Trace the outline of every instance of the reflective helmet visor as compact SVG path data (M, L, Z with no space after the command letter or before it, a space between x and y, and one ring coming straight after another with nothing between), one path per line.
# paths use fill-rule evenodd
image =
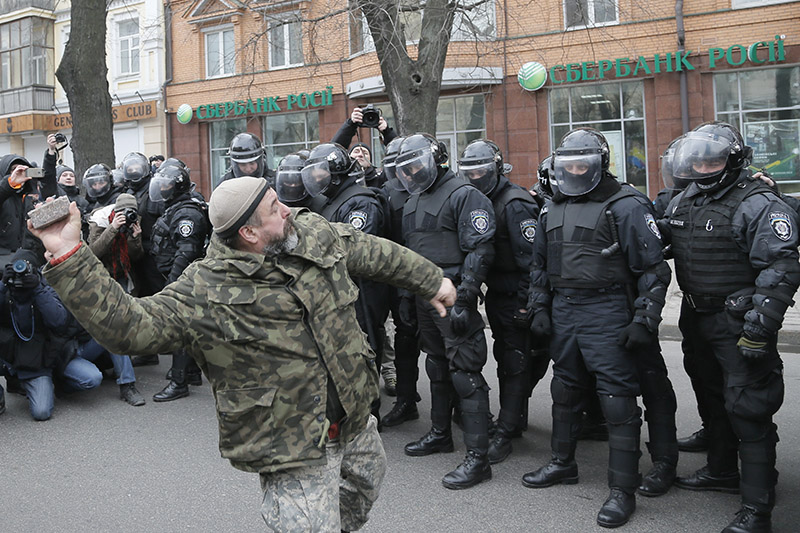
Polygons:
M676 145L672 163L673 171L673 177L690 181L713 180L721 177L726 169L728 158L731 153L731 141L721 136L700 132L690 132Z
M460 164L458 172L460 177L472 185L485 194L490 193L495 187L498 181L497 170L497 165L493 162L488 163L482 163L469 165L467 164Z
M157 172L151 179L149 187L149 196L151 200L155 202L168 201L172 199L175 189L175 184L172 178L166 175Z
M254 157L250 157L241 159L237 159L231 158L231 167L234 177L252 176L253 177L263 177L265 165L265 159L263 155L259 154Z
M602 157L600 153L590 154L559 154L557 151L553 161L553 172L551 186L555 185L560 192L567 196L578 196L588 193L598 185L602 177Z
M331 182L331 174L327 160L324 160L311 163L307 163L301 172L302 181L306 189L311 196L315 197L323 193L329 186Z
M110 177L105 174L100 174L98 175L94 175L86 176L83 181L86 188L87 195L94 200L102 197L110 191L111 186Z
M281 202L297 202L307 197L308 193L304 184L302 176L302 171L298 169L284 170L279 169L276 174L275 183L275 187L278 198Z
M410 194L419 194L430 188L436 179L437 175L437 167L430 147L429 147L398 155L396 162L396 173L401 182Z

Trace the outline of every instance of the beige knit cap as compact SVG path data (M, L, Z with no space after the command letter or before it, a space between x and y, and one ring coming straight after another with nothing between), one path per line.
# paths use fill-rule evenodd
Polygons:
M129 208L138 211L138 204L136 198L132 195L127 193L123 193L118 196L116 200L114 210L121 213L124 209Z
M263 178L245 176L224 181L213 191L209 201L209 216L214 232L224 238L234 235L253 213L269 189L268 182Z

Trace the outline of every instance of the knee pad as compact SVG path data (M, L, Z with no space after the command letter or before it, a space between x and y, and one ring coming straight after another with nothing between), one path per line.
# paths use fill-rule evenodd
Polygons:
M472 396L475 391L479 389L484 389L488 391L488 386L482 374L478 373L459 371L454 371L451 375L453 386L459 397L463 399Z
M601 395L599 397L603 413L609 425L623 425L636 424L641 425L641 411L637 404L635 397L623 396Z
M583 391L564 385L561 381L554 377L551 381L551 394L554 404L568 405L570 406L579 404L583 401L584 395Z
M439 382L448 381L450 378L449 365L446 359L442 359L434 358L429 355L426 358L426 371L430 380L433 382Z
M504 371L506 375L517 375L526 372L530 366L530 359L528 355L519 350L511 350L502 352L503 365Z

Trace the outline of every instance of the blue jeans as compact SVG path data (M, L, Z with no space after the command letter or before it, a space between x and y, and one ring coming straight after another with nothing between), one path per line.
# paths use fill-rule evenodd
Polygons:
M133 367L129 356L110 353L93 339L78 347L78 356L88 361L94 361L103 354L108 353L111 359L117 378L116 382L120 385L129 383L133 383L136 381Z
M34 420L41 421L48 420L52 414L54 403L54 387L52 378L49 376L42 376L31 379L20 380L20 384L25 391L28 399L30 412Z

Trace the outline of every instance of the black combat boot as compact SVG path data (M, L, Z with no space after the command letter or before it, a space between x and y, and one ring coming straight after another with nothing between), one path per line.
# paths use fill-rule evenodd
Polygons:
M563 461L554 457L550 462L537 470L523 475L522 483L525 487L532 488L544 488L559 484L575 484L579 481L577 463L573 460Z
M678 439L677 443L679 451L694 453L707 451L709 447L708 437L707 437L705 428L702 428L691 435L682 439Z
M201 386L203 382L202 381L202 374L201 370L197 364L193 359L189 359L186 369L187 373L187 381L188 385L195 386Z
M411 456L426 456L435 453L448 453L454 451L454 447L451 432L438 429L434 427L420 439L405 446L405 454Z
M736 494L740 493L740 477L738 471L718 474L712 474L708 466L704 466L690 476L684 477L677 477L675 480L675 485L684 489L699 491L716 491L725 493Z
M419 418L419 413L416 405L416 401L412 399L402 397L398 397L394 404L393 408L387 414L382 417L381 423L383 427L391 427L396 426L406 421L415 420Z
M488 452L488 459L491 464L497 464L505 460L511 453L513 449L511 441L511 437L502 430L498 430L490 440Z
M189 390L186 378L185 370L173 368L172 374L173 378L164 389L153 396L153 400L156 402L165 402L179 399L189 395Z
M145 400L144 398L135 387L135 383L126 383L120 385L120 398L125 401L130 405L135 406L141 406L145 404Z
M491 479L492 475L491 467L486 455L481 455L473 450L469 450L466 455L463 462L454 470L445 475L442 481L444 487L455 490L464 489L474 486L483 481Z
M753 507L747 505L743 505L736 515L735 519L724 529L722 533L771 533L771 512L759 511Z
M629 494L618 488L612 487L610 490L610 495L601 508L597 516L597 521L598 525L608 528L615 528L623 525L628 522L636 507L635 497L633 494Z
M663 495L667 493L674 482L676 477L676 470L675 466L665 462L660 461L655 463L650 471L643 477L642 482L638 488L638 493L643 496L651 497L655 497Z

